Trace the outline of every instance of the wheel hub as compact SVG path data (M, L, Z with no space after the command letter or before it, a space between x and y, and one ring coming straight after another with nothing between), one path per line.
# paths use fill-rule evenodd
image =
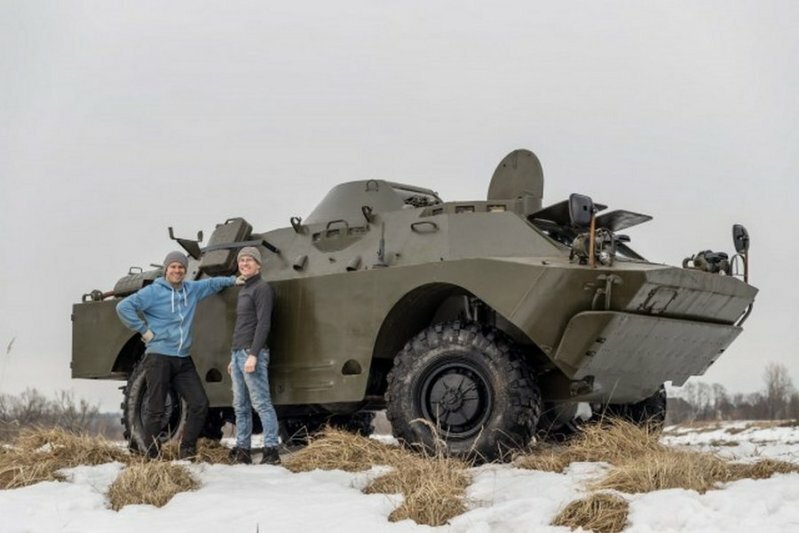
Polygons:
M480 430L488 417L493 405L493 399L486 380L472 362L465 361L451 361L430 370L423 381L420 395L422 412L425 418L433 422L450 438L467 438Z

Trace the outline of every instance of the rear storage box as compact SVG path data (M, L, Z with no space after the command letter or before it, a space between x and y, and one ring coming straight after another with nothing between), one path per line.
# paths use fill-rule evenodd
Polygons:
M226 244L233 244L248 240L252 231L252 226L242 218L232 218L221 224L217 225L208 242L208 248ZM236 258L239 248L223 248L207 251L203 256L200 262L200 269L208 275L228 275L234 273L236 269Z

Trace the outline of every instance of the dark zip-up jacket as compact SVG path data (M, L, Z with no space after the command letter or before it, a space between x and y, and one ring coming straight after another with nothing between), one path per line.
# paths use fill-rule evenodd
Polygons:
M237 317L233 336L232 349L237 350L245 350L251 355L257 355L260 350L265 347L271 326L271 318L274 296L273 290L265 280L259 274L249 278L239 292L237 306Z

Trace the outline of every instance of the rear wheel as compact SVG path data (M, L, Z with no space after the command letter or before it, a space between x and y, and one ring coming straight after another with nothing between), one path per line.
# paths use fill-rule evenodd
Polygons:
M653 430L658 431L662 430L665 420L667 408L667 398L665 386L661 385L661 387L651 396L637 403L619 404L609 404L604 408L604 417L610 416L620 418L626 420L642 427L647 427Z
M584 402L575 403L569 402L560 403L550 402L544 402L541 416L539 418L536 435L545 441L556 442L563 442L578 434L584 427L594 419L591 405Z
M141 451L146 450L148 446L145 442L143 427L143 421L146 415L147 403L147 387L144 366L140 360L135 366L128 379L127 385L123 388L122 417L122 422L124 429L124 438L128 441L130 450ZM164 414L161 419L161 428L157 438L161 444L181 434L186 414L185 403L174 389L170 388L166 397ZM225 415L223 409L210 409L200 436L219 441L222 436L222 429L225 423Z
M536 426L541 407L540 393L520 352L502 332L473 323L450 322L432 326L411 339L396 357L393 368L388 377L387 414L395 436L406 443L436 450L439 438L445 444L447 452L454 455L491 461L504 457L509 449L522 447L527 444Z

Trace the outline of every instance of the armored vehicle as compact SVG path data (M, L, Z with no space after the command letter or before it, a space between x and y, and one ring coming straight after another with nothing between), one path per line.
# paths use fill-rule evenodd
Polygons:
M217 224L206 246L198 239L175 238L190 255L188 279L235 273L238 248L258 245L266 259L261 275L275 288L276 300L269 344L272 354L270 374L272 397L286 434L301 426L314 427L329 419L364 427L371 413L385 408L395 436L407 443L431 446L440 438L453 454L496 459L507 449L526 445L537 431L570 432L579 422L609 411L637 422L664 420L666 404L664 381L680 385L690 377L704 373L741 332L757 291L746 279L749 236L743 226L734 226L735 256L705 250L687 259L681 268L649 262L634 251L624 231L652 217L624 210L607 211L605 206L579 194L544 208L542 167L533 152L518 149L502 159L491 180L486 201L445 201L431 189L376 179L343 183L333 188L305 220L294 216L286 228L257 233L240 217ZM123 421L132 446L140 445L142 399L147 386L138 365L145 349L140 337L123 327L114 311L119 299L140 289L162 273L158 270L132 269L110 292L90 291L73 309L72 377L124 380ZM212 404L205 433L219 437L222 424L232 418L231 384L226 372L238 289L233 287L201 302L196 316L193 358ZM165 439L179 431L181 401L172 393L162 435Z

